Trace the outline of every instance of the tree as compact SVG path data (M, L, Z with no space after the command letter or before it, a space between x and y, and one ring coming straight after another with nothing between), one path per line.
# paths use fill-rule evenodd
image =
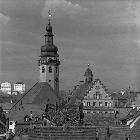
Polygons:
M6 120L7 120L4 112L2 107L0 107L0 132L5 132L6 130Z

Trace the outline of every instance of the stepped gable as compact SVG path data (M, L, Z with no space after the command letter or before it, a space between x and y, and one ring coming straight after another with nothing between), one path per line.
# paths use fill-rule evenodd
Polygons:
M93 88L96 84L97 83L99 82L102 87L105 91L107 93L109 93L105 86L103 84L100 79L95 79L94 81L90 83L86 83L86 82L82 84L81 84L75 89L74 89L72 93L73 93L73 95L69 103L72 103L76 101L77 100L83 100L86 95L87 95L91 88Z
M101 80L97 78L98 79L95 79L92 85L93 88L98 82L107 94L110 94L108 90L105 85L101 82Z

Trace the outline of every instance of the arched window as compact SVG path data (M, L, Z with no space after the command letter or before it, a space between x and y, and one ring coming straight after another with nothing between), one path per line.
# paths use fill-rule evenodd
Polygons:
M49 73L52 73L52 67L50 65L49 69Z
M42 67L42 73L46 72L45 71L45 67L43 65Z

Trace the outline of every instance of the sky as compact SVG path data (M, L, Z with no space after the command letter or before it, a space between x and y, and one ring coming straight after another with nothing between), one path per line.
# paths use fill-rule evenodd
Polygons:
M95 78L99 78L109 90L118 90L130 87L135 90L140 90L140 4L139 0L0 0L0 82L25 82L27 89L39 81L39 70L37 62L39 58L41 45L44 45L44 40L45 28L48 23L48 11L51 10L52 16L51 23L53 27L53 33L55 34L54 43L59 49L60 61L61 61L60 70L60 90L72 90L74 85L78 85L79 81L84 80L84 73L89 63Z

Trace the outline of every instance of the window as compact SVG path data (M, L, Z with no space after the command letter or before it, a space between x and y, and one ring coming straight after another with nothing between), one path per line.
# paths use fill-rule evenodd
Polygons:
M49 58L48 61L50 64L52 62L52 58Z
M96 99L96 94L95 95L94 93L93 98Z
M58 73L58 67L56 67L56 73Z
M49 69L49 73L52 73L52 67L50 65Z
M108 102L105 102L105 106L108 107Z
M110 101L110 107L112 107L112 103Z
M93 106L95 106L96 102L93 102Z
M99 99L99 95L96 95L96 99Z
M102 102L99 102L99 107L102 107Z
M102 99L102 95L100 93L99 95L99 99Z
M90 106L90 102L87 102L87 106Z
M94 96L95 99L100 99L100 92L97 91L95 95Z
M42 73L46 72L45 71L45 67L43 65L42 67Z

